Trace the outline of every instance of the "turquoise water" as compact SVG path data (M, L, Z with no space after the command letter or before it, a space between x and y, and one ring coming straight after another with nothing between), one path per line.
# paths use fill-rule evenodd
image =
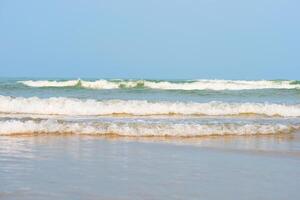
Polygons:
M300 103L300 83L298 88L290 89L285 89L281 88L277 89L259 89L237 90L209 90L211 89L203 90L181 90L179 89L175 90L146 88L142 86L128 88L120 87L116 89L94 89L81 87L77 85L64 87L47 87L46 85L43 87L31 87L21 83L19 81L33 80L37 81L46 79L29 79L31 78L15 79L12 78L8 79L2 78L0 81L0 95L31 97L37 96L42 98L57 97L65 97L85 99L95 99L99 100L110 99L141 100L166 101L191 101L200 102L215 101L238 102L263 102L286 103ZM166 80L172 83L179 83L183 84L187 83L191 83L191 81L174 81ZM99 79L87 79L86 81L96 82ZM63 82L69 80L53 79L52 80ZM291 81L290 85L299 85ZM156 82L162 82L165 80L155 81Z
M297 131L300 127L300 85L294 80L260 80L252 81L230 80L130 80L88 79L84 80L78 79L63 80L59 79L0 79L0 134L4 135L17 134L46 133L62 133L131 136L182 136L191 137L213 135L250 135L292 133Z

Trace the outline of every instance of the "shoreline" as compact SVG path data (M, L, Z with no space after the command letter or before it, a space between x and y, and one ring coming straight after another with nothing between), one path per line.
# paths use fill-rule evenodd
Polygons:
M6 136L0 137L0 181L0 197L14 200L55 199L121 199L125 200L138 199L175 199L192 199L198 199L206 194L206 199L220 199L229 200L234 199L238 196L247 199L284 199L287 194L295 199L300 196L298 187L300 168L300 134L273 136L236 136L177 139L118 137L99 137L84 135L72 135L68 134L60 135L47 134L34 136ZM238 183L239 189L235 188Z
M50 139L57 140L84 140L100 140L109 142L128 143L126 142L141 143L149 143L166 145L187 146L204 149L213 150L224 152L238 153L260 155L297 157L298 159L300 156L300 133L298 132L293 134L284 134L252 135L236 135L214 136L183 137L163 136L144 136L140 137L134 136L103 135L79 134L72 134L68 133L62 134L46 134L48 133L40 134L21 134L4 136L0 136L0 141L2 137L4 140L19 139L32 140L30 139L46 140Z

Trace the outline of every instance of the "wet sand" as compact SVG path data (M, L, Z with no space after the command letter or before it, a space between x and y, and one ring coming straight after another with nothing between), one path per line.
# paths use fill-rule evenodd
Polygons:
M146 137L142 138L126 137L104 137L69 135L40 135L0 137L0 199L10 200L59 199L92 199L187 199L225 200L238 199L262 199L266 200L299 199L300 167L300 140L299 133L289 134L261 136L236 136L189 138L164 138Z

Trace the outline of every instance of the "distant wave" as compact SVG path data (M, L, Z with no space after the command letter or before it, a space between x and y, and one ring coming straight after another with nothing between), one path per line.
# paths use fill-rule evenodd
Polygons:
M236 115L248 114L272 116L292 117L296 117L300 116L300 104L293 105L262 103L237 103L215 102L202 103L192 102L170 102L160 101L156 102L141 100L111 100L99 101L91 99L84 100L80 99L59 97L43 99L36 97L27 98L19 97L0 96L0 112L5 113L41 114L48 115L111 115L116 114L139 115L170 115L174 114L179 115L209 115L213 116Z
M100 122L96 123L86 122L72 122L53 120L8 120L4 121L0 121L0 135L23 134L36 134L40 133L49 134L63 134L67 133L78 134L107 135L132 136L138 137L139 136L166 136L191 137L217 135L257 135L270 134L291 133L299 128L300 126L279 124L205 124L207 125L199 124L175 124L129 123L117 123L105 122L107 123Z
M75 80L59 81L41 80L37 81L30 80L26 81L18 81L26 86L33 87L79 87L91 89L108 89L131 88L144 88L166 90L241 90L264 89L300 89L300 84L296 81L272 81L266 80L254 81L232 80L206 80L184 81L179 82L173 81L161 81L139 80L97 80L93 81Z
M79 82L78 80L59 81L52 81L42 80L40 81L18 81L21 83L28 86L33 87L72 87L76 86Z

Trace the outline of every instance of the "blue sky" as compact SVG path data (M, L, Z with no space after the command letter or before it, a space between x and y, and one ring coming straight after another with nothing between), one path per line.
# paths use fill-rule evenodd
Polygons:
M236 79L300 79L300 0L253 0L249 1L233 0L111 0L53 0L49 1L31 0L0 0L0 76L29 77L64 77L127 78L213 78Z

